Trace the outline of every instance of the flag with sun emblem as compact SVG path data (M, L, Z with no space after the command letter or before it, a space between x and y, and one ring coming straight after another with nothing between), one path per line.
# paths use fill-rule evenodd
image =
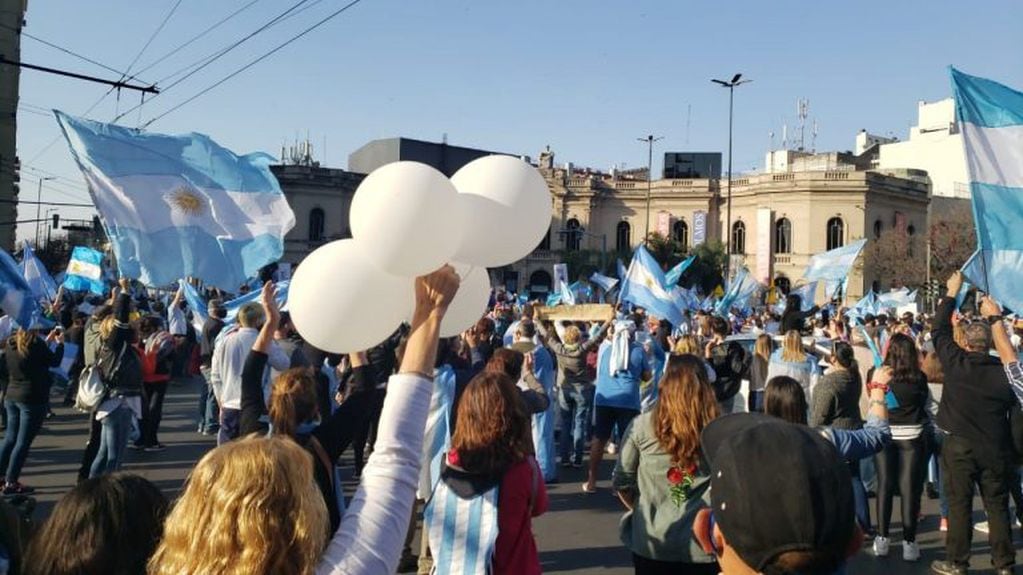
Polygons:
M102 217L121 274L150 286L168 286L183 277L196 277L211 285L232 292L262 267L278 260L283 254L283 237L295 225L294 215L269 167L273 157L260 153L238 156L202 134L164 135L78 118L54 112L88 185L92 197Z
M665 282L664 273L655 259L644 246L640 245L635 251L631 262L621 283L619 300L645 308L651 315L668 320L673 326L680 326L683 320L681 311L675 303L675 299L669 290L664 288Z

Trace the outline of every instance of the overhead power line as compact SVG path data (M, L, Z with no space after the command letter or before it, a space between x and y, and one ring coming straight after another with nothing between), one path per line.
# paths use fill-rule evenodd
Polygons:
M195 42L244 11L260 1L261 0L252 0L241 7L176 47L141 69L138 73L143 73L151 69Z
M167 13L159 25L146 42L129 65L125 72L125 74L129 73L136 63L163 29L171 17L180 5L183 0L178 0Z
M129 84L120 80L114 81L97 77L64 70L39 65L31 64L21 61L15 61L7 59L4 55L0 55L0 64L6 64L48 73L109 85L115 88L121 88L140 91L140 92L157 94L160 91L154 86L144 86Z
M41 38L19 29L0 23L0 27L13 31L42 44L79 59L97 66L114 73L122 75L122 77L131 80L135 80L146 85L146 82L133 75L129 75L125 72L114 68L96 60L78 53L74 51Z
M191 68L185 75L166 86L164 90L171 89L208 66L247 41L268 29L285 18L291 13L310 0L299 0L299 1L252 32L229 45L160 80L161 83ZM121 118L156 98L152 98L147 102L143 102L122 112L115 117L113 122L117 122Z
M177 110L221 85L241 73L262 61L326 23L361 2L363 0L352 0L351 2L325 17L296 35L238 69L187 99L146 122L140 127L145 128L160 119Z

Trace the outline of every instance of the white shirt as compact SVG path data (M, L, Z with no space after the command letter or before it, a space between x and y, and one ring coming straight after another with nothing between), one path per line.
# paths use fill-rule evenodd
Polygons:
M175 305L168 311L168 332L175 336L183 336L187 334L187 326L186 317L184 311Z
M260 332L253 328L238 328L219 339L213 355L211 367L211 382L216 397L223 408L240 409L242 374L245 362ZM280 371L288 370L291 360L275 342L271 342L268 354L268 363L271 368Z
M317 575L376 575L396 572L407 531L418 484L426 422L430 406L433 383L427 379L413 374L397 374L390 377L380 419L376 444L363 473L358 489L335 534L321 558L316 571Z
M95 417L96 421L101 421L111 413L123 405L127 406L133 413L135 419L142 420L142 411L141 398L137 396L129 397L115 397L104 400L97 409Z

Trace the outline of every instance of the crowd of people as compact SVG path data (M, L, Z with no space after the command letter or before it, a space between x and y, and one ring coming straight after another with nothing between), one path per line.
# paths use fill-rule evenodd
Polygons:
M199 323L180 290L165 304L123 279L103 301L62 293L48 313L57 328L16 327L6 339L2 363L6 428L0 453L3 493L13 499L34 492L21 473L49 409L53 371L64 360L64 345L75 346L64 401L82 406L74 384L94 371L105 385L102 400L86 409L91 425L77 484L30 537L18 529L0 529L0 563L11 573L482 573L522 575L542 572L531 521L548 510L547 485L558 481L564 468L586 468L582 494L596 493L607 480L625 510L619 533L638 573L833 574L866 544L878 558L890 553L894 500L899 497L902 560L919 561L918 522L925 492L941 500L941 531L947 531L946 558L930 567L938 575L966 573L970 555L974 485L983 497L994 568L1010 574L1015 561L1008 498L1023 515L1018 461L1023 453L1023 369L1017 359L1019 341L994 300L983 298L974 314L956 309L962 276L952 276L933 316L868 314L833 306L806 308L791 295L782 314L695 311L678 327L629 305L618 305L608 322L548 321L538 306L499 292L485 317L458 338L440 338L440 324L460 282L450 266L416 280L416 309L410 322L374 348L339 356L304 344L268 281L257 298L229 312L215 294ZM179 498L171 502L147 480L121 471L128 448L160 452L159 429L169 383L190 376L201 381L196 416L198 434L216 435L217 443L194 467ZM346 500L337 463L349 448L355 463L356 495ZM618 455L611 475L601 463L606 454Z

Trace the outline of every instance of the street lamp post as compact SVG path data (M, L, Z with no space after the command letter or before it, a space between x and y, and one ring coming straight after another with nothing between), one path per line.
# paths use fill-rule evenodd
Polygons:
M727 194L726 223L725 237L726 247L725 280L727 281L730 273L731 253L731 200L732 178L732 152L733 132L734 88L739 85L750 82L750 79L741 80L742 73L738 73L729 81L714 79L710 81L729 89L729 128L728 151L728 171Z
M57 177L43 177L39 179L37 191L37 209L35 227L35 240L34 245L38 248L39 241L41 205L41 193L43 181L55 180Z
M653 143L664 138L651 135L641 138L637 138L638 141L648 143L648 182L646 200L646 229L643 243L646 244L650 234L650 221L651 199L652 175L652 147Z

